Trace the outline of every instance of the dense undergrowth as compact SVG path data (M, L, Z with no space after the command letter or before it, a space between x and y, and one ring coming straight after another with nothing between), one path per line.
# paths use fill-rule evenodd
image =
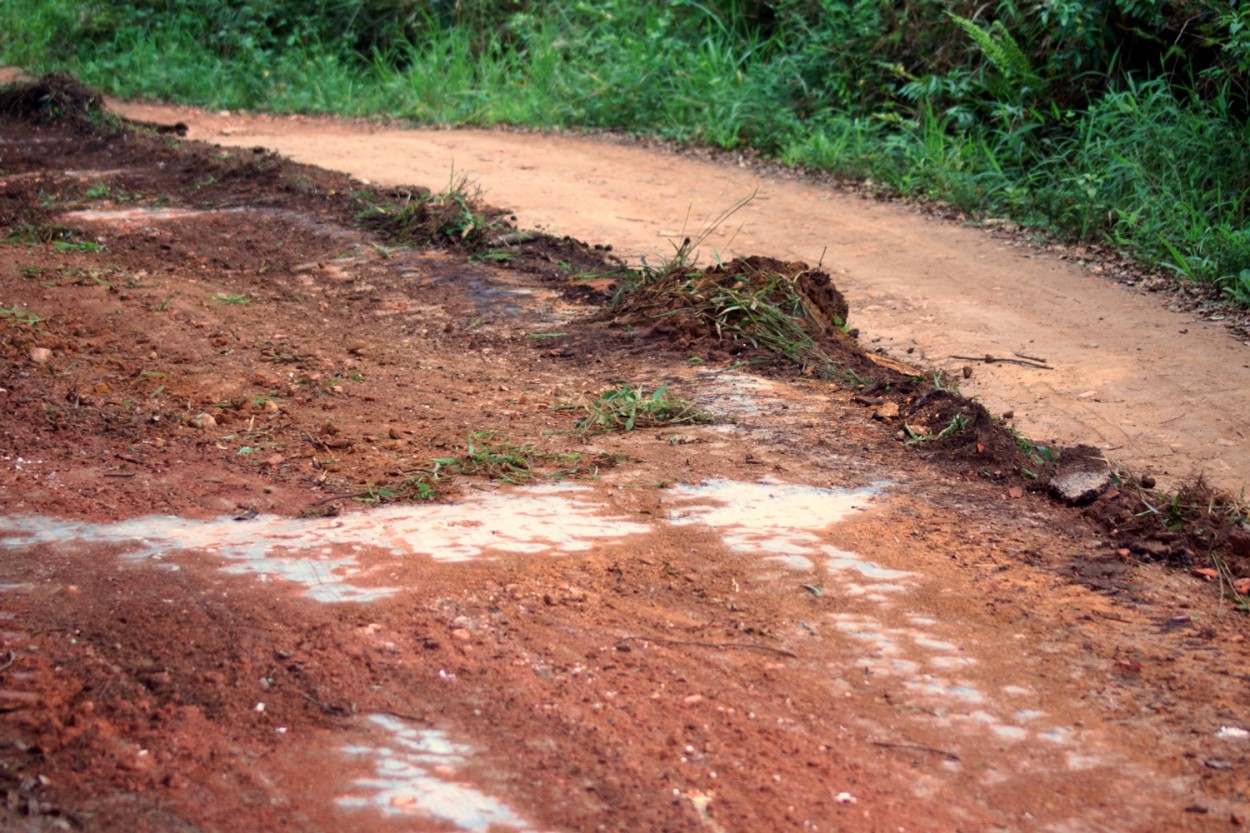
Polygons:
M394 116L422 122L614 128L725 148L750 147L790 163L866 179L902 193L944 200L973 216L1007 216L1059 234L1108 241L1148 264L1171 267L1181 278L1210 283L1240 303L1250 305L1250 228L1246 221L1250 168L1249 113L1250 13L1232 0L911 0L604 0L595 3L519 0L138 0L125 4L71 0L0 0L0 58L31 70L66 69L111 94L179 99L207 106Z

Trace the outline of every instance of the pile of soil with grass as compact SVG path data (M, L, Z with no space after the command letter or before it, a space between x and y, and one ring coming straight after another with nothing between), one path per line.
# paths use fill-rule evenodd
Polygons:
M60 125L88 133L96 133L107 121L103 97L97 92L80 84L72 77L63 73L47 74L37 81L11 85L0 91L0 117L36 125Z

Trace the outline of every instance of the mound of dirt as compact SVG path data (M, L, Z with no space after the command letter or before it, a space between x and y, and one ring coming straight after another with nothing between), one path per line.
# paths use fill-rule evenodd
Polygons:
M92 132L99 129L104 120L105 108L103 98L98 92L82 85L75 78L63 73L52 73L33 81L15 83L0 90L0 115L16 121L42 125L62 124L84 132Z
M747 257L705 270L696 270L679 259L659 273L641 273L619 295L611 315L616 323L633 326L644 324L685 347L698 343L720 343L732 353L764 349L781 354L805 367L830 371L841 349L829 354L825 348L847 340L843 331L849 307L828 274L799 262L786 262L764 257Z
M1135 481L1124 483L1102 495L1085 510L1087 515L1109 531L1113 540L1119 544L1121 556L1166 563L1176 567L1214 572L1200 574L1229 581L1241 593L1250 592L1250 532L1244 522L1244 507L1230 496L1214 489L1200 479L1184 485L1176 493L1168 494L1150 489Z

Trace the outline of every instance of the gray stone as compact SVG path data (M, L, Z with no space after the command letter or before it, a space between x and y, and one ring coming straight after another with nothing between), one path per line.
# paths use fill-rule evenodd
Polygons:
M1049 487L1052 494L1067 503L1075 506L1084 505L1092 502L1112 485L1113 475L1108 469L1099 470L1078 470L1063 472L1050 481Z

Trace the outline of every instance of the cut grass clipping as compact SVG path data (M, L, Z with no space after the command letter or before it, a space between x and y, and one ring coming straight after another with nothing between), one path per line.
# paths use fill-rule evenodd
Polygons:
M576 422L576 429L582 433L595 432L629 431L639 428L713 422L713 415L693 404L670 395L667 385L661 385L649 394L642 386L620 384L603 392L595 399L584 404L586 414Z

